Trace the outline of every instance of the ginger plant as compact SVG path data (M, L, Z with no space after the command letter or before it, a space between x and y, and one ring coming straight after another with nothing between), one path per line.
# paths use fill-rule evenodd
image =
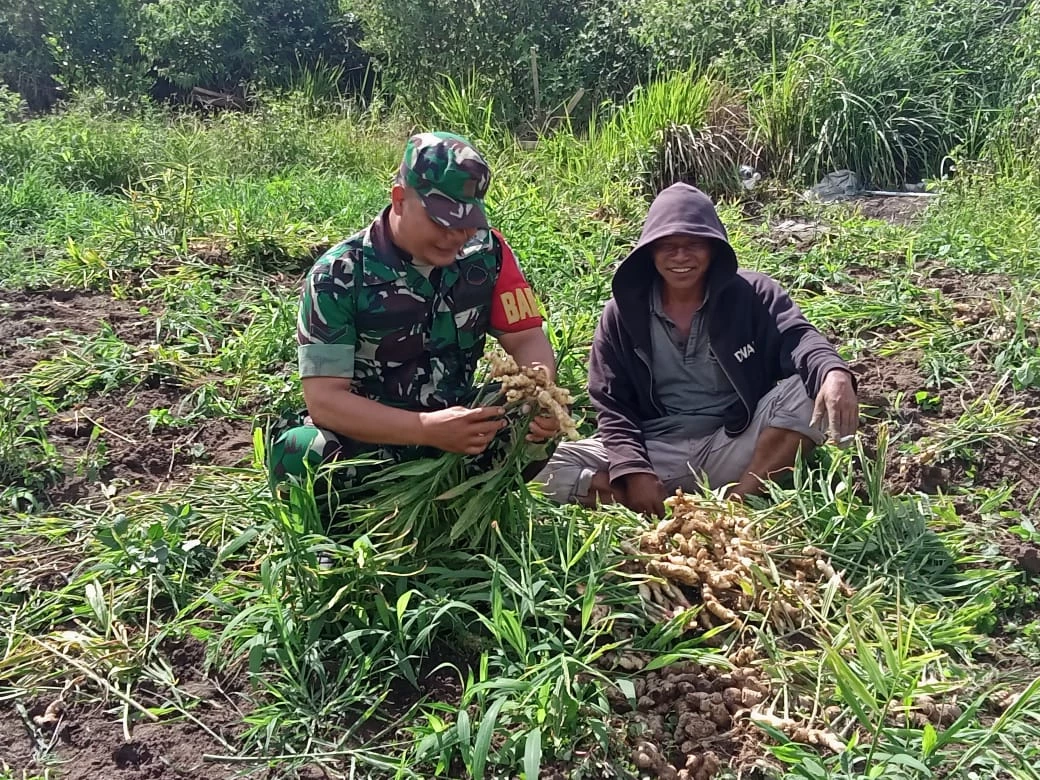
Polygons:
M384 468L361 484L354 506L348 507L353 527L382 539L401 540L423 557L436 547L462 545L475 551L486 551L495 545L494 523L506 537L522 532L530 522L530 502L525 490L528 467L549 457L550 445L525 440L533 417L544 414L555 418L562 436L578 438L577 426L568 409L574 400L566 389L556 385L543 367L520 367L509 355L492 353L487 357L490 369L473 402L474 406L502 405L507 424L482 454L474 456L445 452L435 457L395 464Z

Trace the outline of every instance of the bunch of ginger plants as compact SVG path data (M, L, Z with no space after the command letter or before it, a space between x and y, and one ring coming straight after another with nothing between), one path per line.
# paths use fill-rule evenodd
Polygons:
M496 545L496 527L509 539L526 532L531 516L526 483L532 465L549 458L549 444L526 440L534 416L549 416L555 419L561 434L573 440L579 436L569 409L574 400L568 390L555 384L544 367L519 367L512 357L498 352L487 355L489 371L475 398L474 406L501 405L507 424L484 453L476 456L445 452L436 457L390 465L362 483L363 497L355 505L346 507L352 527L374 539L413 550L416 556L426 558L431 552L443 547L462 548L477 552L488 552Z

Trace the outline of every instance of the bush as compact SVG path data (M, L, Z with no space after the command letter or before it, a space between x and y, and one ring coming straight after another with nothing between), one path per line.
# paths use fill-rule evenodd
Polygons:
M757 72L760 66L793 51L803 37L825 32L834 9L833 0L803 0L799 2L784 0L637 0L639 20L633 35L652 55L659 67L668 70L692 67L702 70L712 65L724 65L729 74L743 78Z
M547 87L560 83L554 74L561 67L573 30L581 28L591 6L591 0L539 2L535 0L368 0L356 6L365 30L364 46L379 64L385 85L419 111L438 76L446 76L459 83L475 71L496 87L495 102L503 116L511 121L526 116L535 102L531 63L531 48L537 51L539 75L545 74ZM547 104L557 96L546 95Z
M1012 48L1001 94L1005 102L995 123L995 129L988 140L986 152L1005 172L1020 177L1021 161L1025 159L1035 160L1040 152L1040 67L1035 54L1040 50L1040 2L1034 0L1029 5L1017 24L1014 38L1017 44Z
M639 6L625 0L607 0L602 4L591 9L583 27L566 51L564 66L557 72L561 82L552 86L553 94L567 97L580 87L590 93L582 105L589 106L600 100L622 101L638 83L648 80L655 63L654 52L635 35L641 20Z
M130 118L114 113L101 111L88 102L72 105L67 111L44 122L30 122L9 136L7 153L19 160L22 166L46 171L68 189L86 188L102 193L118 191L141 176L143 161L149 153L149 142L152 138L151 127L145 115ZM4 143L0 148L0 154L4 154Z
M337 62L340 76L349 75L356 86L368 60L354 41L358 32L353 14L341 12L332 0L298 3L286 0L160 0L142 7L141 50L159 74L181 89L199 86L217 89L233 89L247 82L259 82L271 85L287 85L298 75L299 69L312 69L324 62Z
M150 83L147 63L142 62L135 43L138 30L139 4L133 0L48 0L43 4L46 33L43 43L50 49L56 65L55 78L67 91L89 89L99 85L108 94L123 97L136 97L146 93Z
M865 4L860 10L864 15L833 23L823 34L806 39L788 57L778 58L765 75L754 81L751 109L759 143L766 149L774 173L812 179L828 171L845 167L856 171L864 181L881 188L938 174L942 159L957 149L978 152L999 94L996 74L1003 69L992 47L997 39L1007 39L1015 15L1002 3L971 4L970 9L963 0L932 3L921 0L891 11L881 2Z
M148 4L124 0L0 0L0 77L35 107L50 107L60 95L100 86L111 95L125 97L149 94L163 79L182 91L198 86L230 90L248 81L285 86L300 68L310 68L323 61L338 63L353 85L360 85L367 59L354 40L360 35L354 15L341 11L336 0L299 3L288 0L157 0Z
M189 89L194 86L222 87L234 84L245 73L244 63L246 30L238 3L233 0L162 0L142 7L140 46L143 53L159 74L181 89Z
M57 98L57 84L54 78L56 63L44 44L45 28L42 7L34 0L0 0L0 82L21 95L32 108L50 107Z

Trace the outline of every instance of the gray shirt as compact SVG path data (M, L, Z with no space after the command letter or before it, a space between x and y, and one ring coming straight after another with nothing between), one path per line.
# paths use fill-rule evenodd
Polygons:
M646 421L641 426L646 439L693 438L707 435L723 425L725 410L740 398L711 351L702 307L694 313L688 338L683 342L677 326L664 312L659 283L655 284L651 297L651 312L652 376L656 393L668 416Z

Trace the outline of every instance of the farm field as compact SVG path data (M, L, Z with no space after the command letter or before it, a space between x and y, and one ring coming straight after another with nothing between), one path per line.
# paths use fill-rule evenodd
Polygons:
M827 203L808 196L805 171L772 153L773 167L749 190L732 177L748 128L725 86L684 72L652 83L579 127L560 120L537 135L510 131L479 96L445 86L419 120L396 105L295 94L264 95L249 111L201 112L82 96L51 113L24 113L0 124L0 780L102 780L266 778L1038 778L1040 753L1040 170L1026 153L997 145L921 172L922 191L871 190ZM512 491L433 483L425 467L405 469L366 503L344 507L330 527L322 493L272 490L264 469L267 435L280 413L301 408L294 333L302 277L323 251L368 223L384 205L404 140L417 126L465 132L492 162L491 221L507 237L540 301L580 432L595 430L585 387L589 344L617 262L637 237L653 191L672 179L700 179L715 197L742 266L772 274L850 363L859 383L860 432L848 448L822 447L765 496L732 505L710 494L680 498L664 527L617 506L595 511L552 505L503 474ZM896 151L879 141L871 157L875 181L895 171ZM465 505L468 534L448 536Z

